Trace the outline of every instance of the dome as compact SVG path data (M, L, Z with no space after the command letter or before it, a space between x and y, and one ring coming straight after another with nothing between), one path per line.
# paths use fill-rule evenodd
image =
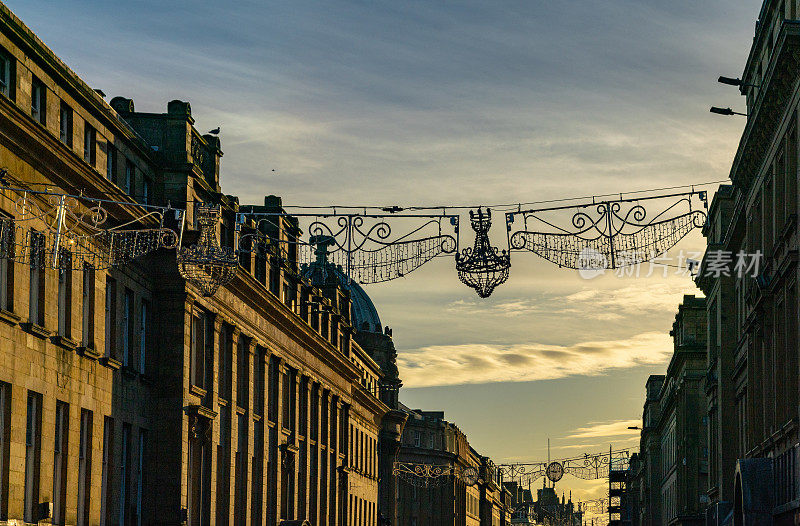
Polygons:
M377 311L371 299L360 285L353 280L349 280L349 285L347 278L343 273L339 272L341 276L342 286L350 291L351 297L351 313L353 326L359 331L379 333L383 331L382 324Z
M316 246L325 248L316 251L317 260L308 265L304 265L301 271L303 277L310 280L313 285L321 287L330 284L332 280L336 280L343 288L349 291L351 298L351 318L353 327L358 331L364 332L383 333L383 327L377 311L372 301L365 291L356 281L348 279L342 269L327 260L327 246L322 243Z

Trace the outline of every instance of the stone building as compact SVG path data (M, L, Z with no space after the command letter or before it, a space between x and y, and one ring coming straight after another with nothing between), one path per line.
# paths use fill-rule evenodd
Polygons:
M315 525L376 525L378 520L378 440L389 406L384 402L381 357L356 343L361 309L352 289L303 274L290 241L300 234L295 220L283 216L268 233L274 241L267 252L241 255L235 279L208 298L179 276L174 250L163 249L113 269L60 270L3 259L0 265L0 524L37 523L92 525L275 525L285 520L306 519ZM0 3L0 165L6 169L2 180L19 187L114 200L106 223L115 226L144 215L146 205L167 205L186 209L185 244L198 236L194 210L200 202L218 205L222 217L216 233L224 248L235 246L238 198L223 194L220 182L220 139L194 129L190 104L171 100L165 113L137 112L131 99L116 97L106 104L103 94L86 85L10 11ZM0 211L9 223L19 211L8 193L1 192ZM282 210L279 198L266 197L263 209ZM29 228L46 231L45 223L32 221ZM32 196L43 208L49 203Z
M731 184L722 187L713 201L705 234L709 244L697 284L708 297L709 339L707 381L711 474L707 493L712 503L708 513L709 524L722 524L728 519L737 524L796 524L800 517L800 504L798 460L798 302L797 283L798 151L797 130L800 68L796 59L800 44L800 4L795 0L764 0L739 88L746 101L748 118L730 171ZM761 255L757 266L742 270L737 254ZM727 265L720 265L720 251L731 256Z
M674 351L665 376L655 375L650 377L646 384L647 397L644 407L640 448L636 469L630 478L631 494L626 498L637 500L628 507L638 511L638 516L630 519L642 526L669 525L695 525L703 522L705 509L708 465L706 438L705 397L702 387L706 369L706 320L705 299L686 294L678 311L670 334L673 338Z
M409 416L403 431L402 442L397 458L398 462L441 466L461 472L468 467L476 470L478 477L477 484L469 485L460 476L446 476L432 481L427 486L414 479L401 479L397 483L397 498L398 520L394 523L403 526L507 526L511 519L511 494L502 484L500 472L488 457L481 456L469 445L466 435L455 425L445 420L443 411L425 411L405 409Z

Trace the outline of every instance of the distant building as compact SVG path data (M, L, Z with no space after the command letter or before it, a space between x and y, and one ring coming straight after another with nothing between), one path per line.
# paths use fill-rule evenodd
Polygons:
M704 520L708 465L706 437L705 396L702 388L706 369L705 353L706 333L705 299L687 295L680 306L671 333L674 344L674 351L665 376L655 375L647 380L639 457L631 471L629 499L636 499L628 508L639 513L630 521L642 526L700 525Z
M489 458L479 455L469 444L466 436L458 427L444 419L444 412L406 409L408 417L403 433L402 445L397 458L398 462L440 466L460 472L466 468L474 468L478 474L478 483L468 486L460 476L447 476L434 480L427 486L421 485L417 479L401 479L398 483L398 520L396 524L400 526L505 526L510 524L511 494L503 487L499 471Z
M542 488L537 489L537 499L533 506L533 512L535 519L534 524L549 526L582 526L583 512L575 506L570 495L568 501L563 493L560 500L553 486L547 486L547 479L544 479Z

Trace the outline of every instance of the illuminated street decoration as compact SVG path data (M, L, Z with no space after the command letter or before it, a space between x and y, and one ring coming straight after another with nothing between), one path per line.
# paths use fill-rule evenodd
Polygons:
M479 479L479 474L476 468L471 466L463 468L458 466L403 462L395 462L393 466L393 474L397 477L417 487L428 487L437 486L451 481L450 476L461 479L466 485L471 486L476 485Z
M0 218L0 257L28 265L65 270L80 270L87 266L96 269L105 269L124 264L161 248L174 248L179 240L176 231L164 225L166 208L144 206L131 203L89 198L78 195L71 195L6 186L0 188L0 194L13 202L13 215ZM121 217L125 217L122 223L108 221L112 208Z
M221 217L220 206L198 203L194 207L198 238L191 246L183 246L185 215L183 210L28 189L3 185L0 191L13 205L13 214L0 218L0 257L26 264L52 268L80 270L86 267L105 269L125 264L162 248L176 248L179 273L208 297L235 277L241 254L256 253L285 269L298 274L318 259L324 243L325 260L348 279L365 285L403 278L435 258L453 255L458 278L484 299L509 278L511 253L490 243L491 209L470 210L470 224L476 235L473 246L459 248L459 215L444 211L434 214L406 213L401 207L375 208L385 214L330 208L307 213L267 212L254 208L236 213L236 240L233 246L219 246L217 232ZM511 251L528 250L562 267L578 269L614 269L652 260L674 246L693 229L705 225L706 211L694 208L697 201L707 207L706 192L690 192L524 210L506 212L507 240ZM661 204L658 214L650 215L644 206ZM165 226L165 218L175 216L173 228Z
M552 482L559 482L565 473L584 480L594 480L609 477L609 467L613 464L616 470L621 463L627 463L629 455L629 449L614 450L614 451L573 457L550 462L544 461L537 462L502 464L497 466L505 479L533 482L544 475Z
M362 284L380 283L404 277L436 257L455 253L458 245L458 215L446 214L431 215L409 214L386 215L332 211L320 214L298 213L243 212L238 215L237 224L243 225L252 220L254 224L246 229L240 226L239 251L253 251L270 244L276 245L280 256L285 257L292 251L301 266L309 265L317 259L318 243L325 242L327 260L340 268L347 278ZM297 238L280 239L270 236L266 232L275 231L281 217L305 220L309 223L305 229L309 236L306 240Z
M204 205L195 206L195 219L200 232L196 243L187 247L180 247L177 256L178 269L182 277L195 286L200 289L202 296L213 296L220 287L230 282L235 276L238 265L238 256L232 247L221 247L217 240L216 230L219 225L220 217L220 206Z
M527 250L562 267L577 269L614 269L652 260L674 246L693 229L705 225L706 213L693 208L693 201L699 201L707 208L706 192L692 192L653 196L634 199L623 199L518 211L506 213L509 247L513 250ZM657 202L666 202L659 213L650 215L642 202Z
M502 284L508 279L510 267L510 254L491 245L488 235L491 225L491 210L487 208L485 212L479 207L476 213L470 210L471 225L475 233L475 239L473 247L464 248L460 253L456 253L456 267L459 278L466 285L474 289L481 298L486 298L490 296L496 287Z

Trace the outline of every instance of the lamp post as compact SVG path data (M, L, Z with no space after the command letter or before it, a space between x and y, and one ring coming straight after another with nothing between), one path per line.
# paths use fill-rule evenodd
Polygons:
M749 116L745 113L736 112L729 108L712 107L710 108L710 112L716 114L728 116L737 115L748 117Z

